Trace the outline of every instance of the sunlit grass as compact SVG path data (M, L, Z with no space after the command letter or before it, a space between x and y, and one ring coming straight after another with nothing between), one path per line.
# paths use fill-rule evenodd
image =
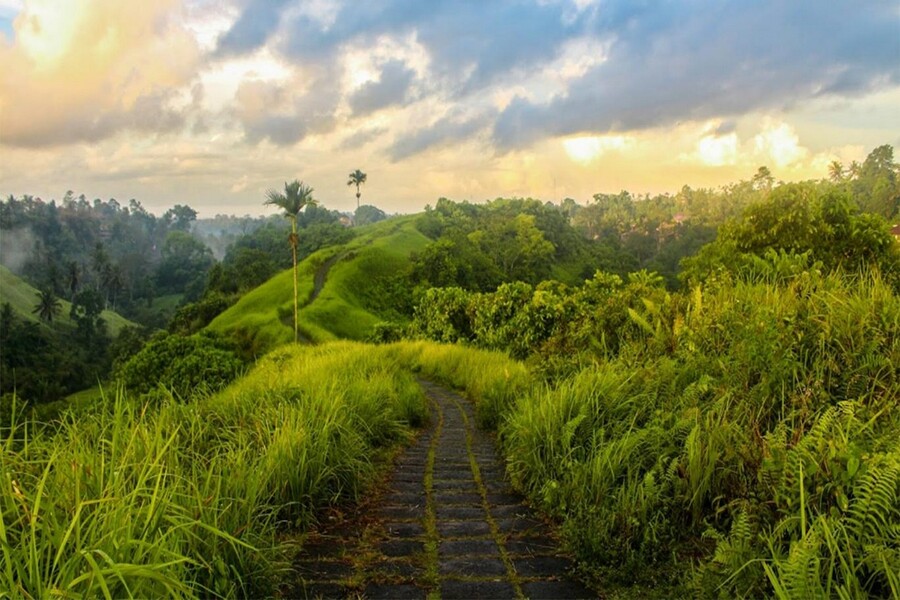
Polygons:
M386 320L405 318L392 307L396 299L389 288L391 281L410 269L409 254L423 248L429 241L416 230L411 217L395 218L360 228L359 235L345 245L330 247L315 253L300 263L300 330L308 340L318 343L342 339L362 340L369 336L376 324ZM235 304L211 322L209 330L235 336L257 356L293 339L292 320L293 289L290 271L284 271L245 295ZM325 261L336 256L340 258L330 269L324 286L317 298L310 302L316 272Z
M326 505L355 499L372 479L379 450L406 439L409 424L421 424L426 417L422 393L409 373L372 355L365 346L344 343L315 348L289 347L264 358L251 373L221 393L186 404L169 401L159 406L140 405L119 393L92 411L64 419L57 429L33 426L19 416L4 433L0 480L0 545L0 588L16 596L42 598L56 595L87 597L255 597L274 593L292 547L277 532L306 528L314 521L316 511Z

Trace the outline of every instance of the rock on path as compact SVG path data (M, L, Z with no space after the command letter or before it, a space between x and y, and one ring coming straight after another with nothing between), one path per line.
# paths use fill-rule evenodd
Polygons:
M433 407L432 425L397 460L395 470L385 491L367 503L368 508L354 519L343 522L309 538L295 567L299 583L285 595L294 598L436 599L512 598L551 599L593 598L597 597L569 575L573 563L560 553L548 528L505 481L503 466L491 437L475 427L472 404L458 395L424 380L422 385Z

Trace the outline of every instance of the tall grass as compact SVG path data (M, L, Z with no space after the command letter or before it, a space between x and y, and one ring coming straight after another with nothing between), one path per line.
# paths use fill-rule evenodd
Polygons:
M516 404L500 426L511 475L543 508L565 519L564 531L581 558L604 574L627 581L640 570L669 568L677 581L679 562L694 563L693 594L754 596L773 593L785 597L860 596L897 597L896 574L900 569L900 480L900 418L900 300L877 276L858 280L809 274L780 286L755 281L695 291L666 344L633 343L616 357L552 388L539 389Z
M496 428L501 418L508 412L515 401L529 391L532 385L532 379L524 365L509 358L505 353L475 349L454 345L445 345L428 342L412 342L406 341L382 347L384 352L405 367L444 384L464 391L475 404L477 418L481 426L491 429Z
M812 272L781 280L741 280L694 289L676 302L677 309L656 327L643 327L643 337L626 341L617 354L551 385L542 383L505 355L461 347L409 342L387 347L397 360L447 384L467 391L477 405L482 425L497 426L511 478L539 507L562 520L564 536L586 568L606 582L673 585L681 593L697 596L808 598L813 597L898 597L900 565L900 313L900 297L876 275L822 275Z
M335 344L317 348L287 348L264 358L250 374L222 392L185 405L171 400L155 407L139 405L119 393L91 413L66 418L55 428L33 428L18 416L4 433L0 471L0 589L14 597L42 598L57 595L77 597L248 597L274 594L292 548L279 531L308 527L322 506L356 498L373 476L378 450L406 438L409 424L422 423L426 413L422 394L411 375L389 361L380 360L361 345Z

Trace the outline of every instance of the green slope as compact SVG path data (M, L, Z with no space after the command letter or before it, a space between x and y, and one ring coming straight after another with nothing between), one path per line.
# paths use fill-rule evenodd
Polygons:
M12 307L14 312L24 319L35 322L40 322L39 318L33 311L38 301L39 291L35 288L14 274L4 266L0 265L0 304L8 302ZM121 329L127 326L138 326L112 310L104 310L101 314L113 336L117 336ZM60 323L74 328L75 324L70 317L71 303L60 298L60 311L57 318Z
M305 339L317 342L343 338L360 340L369 335L375 324L388 320L400 321L405 317L396 308L409 293L408 275L411 268L410 255L423 249L430 241L414 227L414 215L391 219L361 228L358 237L346 244L320 250L302 261L299 268L300 328ZM258 354L293 339L292 318L292 278L290 270L286 270L245 295L233 306L213 320L207 329L236 337L246 349Z

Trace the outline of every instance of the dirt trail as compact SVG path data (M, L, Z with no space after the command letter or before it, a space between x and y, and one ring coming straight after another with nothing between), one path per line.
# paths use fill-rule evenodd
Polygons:
M320 294L326 282L328 273L333 266L348 254L347 252L336 254L324 261L316 271L314 278L314 288L304 306L311 304Z
M504 470L491 436L475 428L472 404L454 393L428 382L421 382L432 405L432 426L399 457L385 490L367 500L356 515L310 536L296 565L297 584L285 593L291 598L399 598L529 598L561 599L597 597L569 575L574 564L560 552L549 529L504 479Z

